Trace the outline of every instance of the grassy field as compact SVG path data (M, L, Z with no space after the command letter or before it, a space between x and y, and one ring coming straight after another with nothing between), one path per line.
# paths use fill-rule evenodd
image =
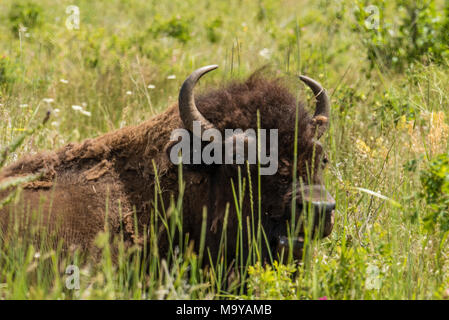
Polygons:
M196 255L187 249L173 255L170 261L144 261L139 248L120 254L118 265L112 262L106 234L98 235L97 244L103 251L103 258L96 262L82 263L79 253L63 257L58 250L38 250L25 240L4 246L0 238L0 299L215 299L219 298L284 299L449 299L449 254L447 238L449 227L449 168L447 119L449 106L449 6L442 1L346 1L272 0L242 1L177 0L167 1L125 0L94 1L8 0L0 2L0 150L41 121L48 109L53 111L47 125L32 134L6 159L8 164L26 153L56 148L148 119L176 101L181 82L196 67L219 63L220 69L206 77L199 88L222 84L231 79L246 77L259 68L268 64L281 76L288 78L303 98L311 102L311 95L294 76L303 73L321 81L331 95L332 107L331 128L322 139L331 161L325 173L325 184L338 202L333 234L323 241L311 243L301 264L262 266L254 261L241 273L229 277L229 267L219 263L209 269L198 266ZM80 265L80 289L68 286L67 265ZM66 10L71 5L79 6L80 13L79 28L70 29L75 21Z

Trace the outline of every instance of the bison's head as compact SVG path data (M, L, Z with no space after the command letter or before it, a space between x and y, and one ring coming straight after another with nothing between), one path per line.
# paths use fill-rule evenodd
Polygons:
M331 195L327 192L321 180L321 171L328 161L322 146L318 140L329 125L330 102L326 92L318 82L305 76L299 78L312 90L316 99L316 109L313 117L308 114L301 103L297 103L293 96L287 93L279 86L261 81L253 85L251 80L244 85L245 90L236 88L218 91L195 101L193 90L196 83L206 73L218 67L214 65L201 68L192 73L183 83L179 96L179 111L182 122L192 137L197 136L209 129L216 130L223 133L227 129L278 129L277 141L268 134L270 147L276 142L276 154L274 174L260 176L260 191L258 175L259 166L253 163L248 166L240 164L225 164L226 152L236 153L236 140L243 141L247 156L250 150L249 145L257 141L257 137L241 133L230 136L223 135L223 141L210 141L210 136L199 145L203 149L212 143L232 144L233 148L227 149L223 147L222 163L205 163L186 165L186 174L185 209L191 216L201 216L203 206L208 207L208 222L209 226L208 245L213 246L219 239L227 205L229 204L228 227L228 241L235 241L235 228L239 225L243 226L243 236L247 235L247 222L252 226L257 226L259 214L271 251L280 253L292 248L295 257L300 259L305 231L316 237L327 237L333 229L335 202ZM246 175L245 194L243 200L235 193L239 193L238 179ZM190 232L196 237L201 223L199 218L191 218ZM237 209L242 213L240 222L237 214ZM231 187L231 180L234 185L234 193ZM209 234L217 233L218 237L214 237ZM293 157L295 148L297 157Z

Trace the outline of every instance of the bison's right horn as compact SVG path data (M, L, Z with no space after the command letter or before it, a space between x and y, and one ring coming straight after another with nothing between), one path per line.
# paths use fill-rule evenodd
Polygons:
M202 115L196 106L193 91L194 87L197 82L202 76L210 71L215 70L219 65L209 65L196 70L185 80L180 90L179 97L179 108L180 116L182 120L185 127L193 133L193 121L199 121L201 124L201 133L205 130L215 128L215 126Z
M313 92L315 96L316 100L316 108L315 113L313 119L317 126L317 131L318 139L324 133L327 127L329 122L330 106L330 102L327 94L325 89L321 85L321 84L314 80L306 76L300 75L299 77Z

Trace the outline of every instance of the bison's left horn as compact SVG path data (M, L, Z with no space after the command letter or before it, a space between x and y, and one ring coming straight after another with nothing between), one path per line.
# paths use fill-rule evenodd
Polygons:
M202 115L196 106L193 91L194 87L199 79L205 74L209 72L218 68L218 65L209 65L196 70L185 80L180 90L179 97L179 108L180 116L182 120L185 127L193 133L193 121L199 121L201 124L201 133L205 130L215 128L215 126Z
M327 127L329 122L330 106L330 101L325 89L321 85L321 84L314 80L306 76L300 75L299 77L313 92L315 96L316 100L316 108L315 113L313 119L317 126L317 132L318 138L324 133Z

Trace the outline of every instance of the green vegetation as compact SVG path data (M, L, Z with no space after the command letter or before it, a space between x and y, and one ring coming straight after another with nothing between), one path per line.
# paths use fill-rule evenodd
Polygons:
M449 299L449 251L448 247L449 211L448 107L449 103L449 7L445 1L321 1L273 0L245 1L235 0L216 2L207 0L167 1L125 0L95 1L7 1L0 2L0 151L14 145L0 155L0 162L10 163L26 153L55 148L128 125L136 124L162 111L176 100L181 81L196 67L217 63L221 69L207 76L199 88L217 85L235 78L245 78L253 71L270 63L280 76L291 79L291 88L310 102L313 98L294 76L301 73L317 78L330 91L332 103L331 128L322 139L331 163L325 173L325 185L338 202L333 235L322 241L309 241L302 263L262 265L257 258L263 236L255 239L250 261L242 261L236 251L238 268L233 268L225 261L218 261L206 268L200 265L201 256L208 260L208 252L193 253L188 240L178 249L172 248L167 260L159 259L153 238L147 246L126 251L118 242L118 252L113 254L109 244L107 230L96 239L102 259L91 261L75 250L64 254L57 248L48 249L44 242L36 249L34 232L13 242L0 238L0 299L85 299L100 298L149 299L162 298L215 299L219 298L314 299ZM157 222L168 227L172 235L180 231L181 199L173 202L170 220ZM74 4L80 7L80 26L70 31L66 26L66 7ZM80 266L80 289L67 289L67 265ZM372 27L376 17L366 7L376 5L379 11L378 29ZM241 198L244 184L243 180L234 186L237 200ZM46 126L39 125L49 109L52 115Z

